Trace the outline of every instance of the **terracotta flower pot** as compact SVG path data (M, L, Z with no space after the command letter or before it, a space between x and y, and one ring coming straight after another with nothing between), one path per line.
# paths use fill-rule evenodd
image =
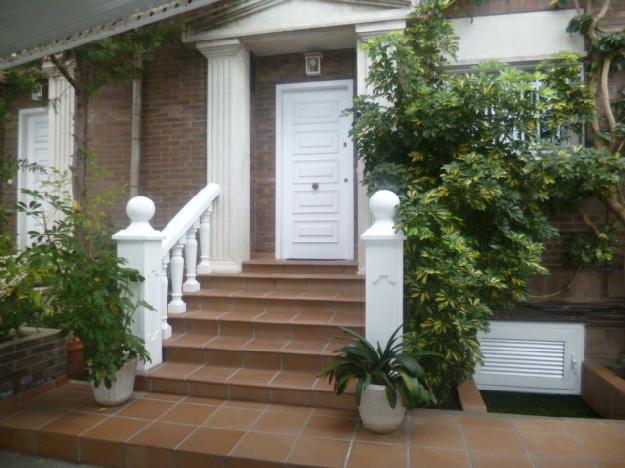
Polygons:
M75 379L81 378L84 374L85 370L84 347L82 342L77 338L73 338L67 342L67 373L70 378Z

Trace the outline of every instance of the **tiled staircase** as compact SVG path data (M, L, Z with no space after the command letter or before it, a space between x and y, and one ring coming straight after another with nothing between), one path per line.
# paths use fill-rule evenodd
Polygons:
M174 334L164 345L165 362L137 378L137 389L210 397L341 408L354 408L354 395L335 396L327 380L318 378L321 369L331 361L335 351L349 339L339 327L346 327L364 333L364 278L356 273L356 262L300 261L282 261L259 259L244 263L242 274L215 274L200 276L201 290L195 293L186 293L187 313L168 315Z

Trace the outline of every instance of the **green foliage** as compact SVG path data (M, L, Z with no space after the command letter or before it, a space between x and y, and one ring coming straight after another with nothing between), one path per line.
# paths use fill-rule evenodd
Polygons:
M360 404L362 392L371 384L384 386L390 406L395 409L399 397L407 408L411 408L436 402L434 395L428 387L425 372L414 354L403 353L403 343L399 341L399 328L393 334L383 350L379 342L375 347L363 337L350 329L342 329L356 339L355 343L346 346L339 350L340 354L335 361L324 369L321 376L329 378L329 382L334 381L334 391L340 396L354 378L356 382L356 401ZM419 355L426 355L424 351Z
M565 255L565 259L567 263L573 266L601 266L611 263L616 253L615 234L612 229L608 229L598 235L590 233L585 233L580 236L574 237L571 241L571 245Z
M457 49L457 40L445 15L453 0L423 0L409 19L406 33L395 33L367 42L371 65L368 83L372 95L356 99L353 135L359 156L363 161L369 193L384 188L396 191L402 200L397 214L398 226L407 236L405 247L405 276L407 344L412 353L425 349L438 353L422 361L429 382L437 395L444 399L449 391L472 374L480 357L477 331L485 330L493 307L510 307L527 298L529 276L548 272L541 264L545 241L557 235L548 217L562 202L556 199L559 190L562 198L575 192L576 174L584 170L577 165L586 151L571 145L573 138L594 115L593 99L581 76L581 57L568 53L559 54L533 70L524 70L500 63L484 63L465 73L444 68ZM590 192L609 173L608 169L588 183ZM571 164L568 173L559 168Z
M142 360L149 360L143 341L132 333L131 326L135 310L141 306L152 308L147 304L133 300L133 289L143 279L136 270L126 268L112 247L109 233L103 229L96 210L91 210L88 215L75 204L66 189L68 181L54 172L47 184L48 191L23 191L32 200L27 203L20 203L18 209L37 220L39 228L29 233L34 243L22 253L30 269L44 272L41 281L47 288L48 304L52 308L55 324L60 327L65 335L72 334L83 342L89 377L96 385L103 381L110 389L116 373L127 360L136 357Z
M624 369L625 369L625 354L621 356L616 360L616 364L620 367Z

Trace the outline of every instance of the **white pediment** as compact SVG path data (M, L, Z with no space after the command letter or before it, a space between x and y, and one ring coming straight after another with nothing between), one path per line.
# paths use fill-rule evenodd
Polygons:
M226 6L205 16L193 20L188 23L189 30L184 37L185 42L248 37L302 30L314 30L405 18L412 9L410 0L365 0L361 1L351 0L249 0L245 2L238 2L232 6Z

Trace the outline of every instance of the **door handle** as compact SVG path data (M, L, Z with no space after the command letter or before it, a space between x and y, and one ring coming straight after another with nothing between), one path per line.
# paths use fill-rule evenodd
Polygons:
M319 184L315 182L315 183L312 184L312 189L316 191L319 187Z

